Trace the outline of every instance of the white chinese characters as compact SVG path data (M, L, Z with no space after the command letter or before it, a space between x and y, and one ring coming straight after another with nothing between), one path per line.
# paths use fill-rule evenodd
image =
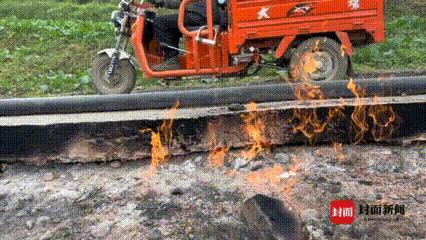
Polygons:
M348 7L352 10L358 10L360 7L360 0L349 0L348 3Z
M332 217L353 217L354 212L352 207L339 207L337 208L333 208L332 215Z

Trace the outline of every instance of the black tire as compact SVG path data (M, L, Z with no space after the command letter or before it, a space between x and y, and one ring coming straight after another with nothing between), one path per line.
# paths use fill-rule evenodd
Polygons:
M123 59L119 61L117 65L111 82L107 81L106 77L108 69L111 59L107 54L101 54L96 57L92 70L92 78L93 84L95 88L98 93L106 95L111 94L121 94L130 93L134 89L136 82L136 72L135 68L129 59Z
M313 37L301 43L291 57L289 65L290 74L293 80L298 81L298 80L315 81L319 81L342 80L347 78L349 63L349 58L346 54L342 54L341 46L339 43L332 39L324 37Z

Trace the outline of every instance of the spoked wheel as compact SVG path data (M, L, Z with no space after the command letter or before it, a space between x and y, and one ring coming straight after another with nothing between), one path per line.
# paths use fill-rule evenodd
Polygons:
M343 54L339 43L332 39L321 37L316 37L307 40L297 47L295 52L290 59L290 73L293 80L319 81L340 80L345 79L347 76L349 64L349 57Z
M123 59L119 61L115 69L113 74L109 80L107 76L108 74L108 68L112 59L106 54L103 54L96 57L92 71L92 80L95 88L98 93L107 95L108 94L122 94L131 92L135 86L136 80L136 71L133 65L130 61L130 59Z

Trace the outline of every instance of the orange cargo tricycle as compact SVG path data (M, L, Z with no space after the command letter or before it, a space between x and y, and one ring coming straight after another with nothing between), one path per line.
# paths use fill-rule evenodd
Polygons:
M178 27L183 36L182 46L178 49L180 53L179 58L180 69L163 71L153 71L151 67L165 60L158 41L152 34L154 14L150 9L154 7L147 3L123 0L119 5L121 10L113 12L112 20L117 29L117 43L115 48L103 50L98 53L93 69L93 80L96 90L103 94L129 93L133 90L136 80L136 68L140 68L148 78L174 79L189 76L200 76L205 75L222 76L246 73L251 69L265 66L289 69L290 76L296 80L303 77L310 81L326 81L346 78L351 68L350 57L353 53L353 48L384 41L384 29L383 0L313 0L309 1L293 0L227 0L225 4L227 18L224 26L213 25L212 5L216 0L201 0L206 2L207 25L188 28L184 25L185 9L191 0L182 0L179 9ZM134 51L134 55L125 52L130 38ZM267 54L273 54L274 61L268 62L261 57Z

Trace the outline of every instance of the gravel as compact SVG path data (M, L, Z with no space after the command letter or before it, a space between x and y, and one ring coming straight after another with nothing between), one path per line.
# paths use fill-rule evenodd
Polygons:
M160 240L162 236L162 235L161 231L157 228L155 228L149 235L148 239L151 240Z
M43 175L43 180L47 182L54 180L54 176L55 177L53 173L52 172L48 172Z
M300 216L307 239L426 239L426 192L425 144L413 146L367 145L356 146L348 145L343 148L347 162L339 163L331 146L296 146L275 148L273 153L260 156L248 163L239 158L240 150L232 150L223 167L217 168L208 165L206 153L172 159L153 170L149 165L149 160L122 162L119 167L112 167L113 163L67 164L36 166L21 164L7 165L0 176L0 239L213 239L241 240L250 238L249 230L241 216L241 209L244 202L258 193L280 199L296 216ZM360 203L374 204L387 203L405 205L405 215L394 221L367 221L357 214L354 224L348 226L331 224L329 218L329 203L336 199L353 199L357 208Z
M306 223L312 220L318 219L319 215L318 211L314 209L305 209L307 210L303 210L300 214L300 218L302 223Z

